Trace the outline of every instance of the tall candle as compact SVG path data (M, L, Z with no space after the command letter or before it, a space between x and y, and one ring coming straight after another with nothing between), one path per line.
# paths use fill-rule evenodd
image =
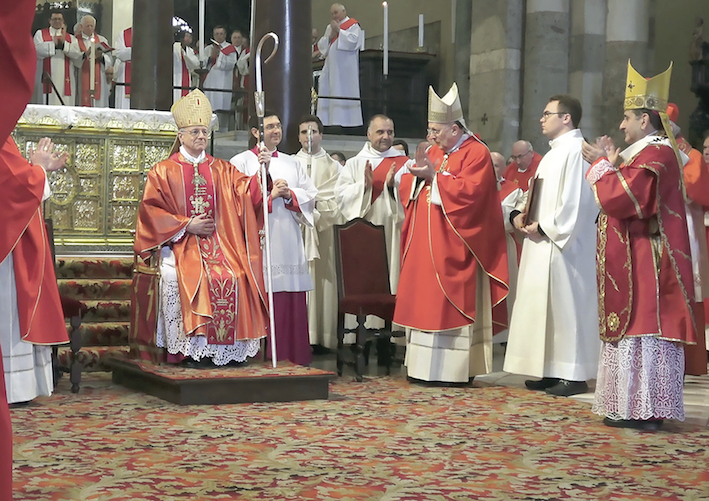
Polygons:
M456 0L452 0L451 5L451 20L452 24L451 29L451 43L455 45L456 39L456 18L457 4Z
M95 73L96 53L95 38L93 34L90 39L91 46L90 59L90 91L95 91Z
M200 59L204 59L204 49L205 27L205 0L199 0L199 55Z
M424 16L423 14L419 14L419 19L418 40L418 47L423 47L424 45Z
M383 24L384 22L383 41L383 75L388 77L389 69L389 57L388 34L388 2L384 1L383 3L384 17Z

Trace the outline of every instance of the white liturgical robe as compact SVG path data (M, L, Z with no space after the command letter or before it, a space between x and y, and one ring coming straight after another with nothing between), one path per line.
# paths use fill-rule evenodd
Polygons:
M333 28L328 25L322 38L318 41L317 46L325 60L319 83L319 94L325 96L349 97L360 98L359 69L359 52L364 44L364 35L358 23L347 16L340 24L341 28L336 39L331 44L330 37ZM346 127L359 126L363 125L361 101L349 100L318 99L317 114L324 125L333 125ZM341 26L348 26L344 30Z
M114 81L117 83L126 83L127 65L131 60L132 54L132 28L128 28L121 32L115 42L113 56L118 60L114 70ZM116 85L115 90L115 108L120 109L130 109L130 88L128 94L126 96L126 87L123 85Z
M50 396L54 390L51 346L30 343L22 340L20 329L20 321L17 298L17 289L14 268L13 256L11 251L0 264L0 316L3 320L0 324L0 349L2 356L5 383L8 403L16 403L30 401L39 396ZM46 177L43 200L48 199L52 193Z
M214 111L227 111L231 109L233 78L233 70L237 62L237 55L236 48L231 44L225 41L222 44L214 63L210 66L210 56L212 50L216 51L216 45L206 46L204 52L204 56L209 72L206 77L204 84L204 89L223 89L229 92L208 91L204 91Z
M270 161L269 174L272 180L284 179L292 193L292 206L297 202L298 210L290 210L281 196L272 201L272 209L269 215L271 245L273 292L302 292L312 290L313 286L306 257L301 226L312 227L314 222L313 215L317 190L298 161L291 156L277 151ZM260 166L257 155L253 150L247 150L231 158L230 162L241 172L249 176L259 175Z
M62 30L50 27L43 30L38 30L33 37L37 55L37 69L35 79L35 88L32 103L39 104L62 105L53 89L49 85L49 102L47 103L42 77L47 65L45 61L49 60L49 73L65 105L74 106L76 102L77 88L74 68L81 63L82 55L74 36L64 33L65 38L71 41L65 41L62 49L57 49L53 40L45 41L49 37L55 37L62 34Z
M295 155L318 190L314 213L314 227L304 227L304 236L306 252L314 285L313 290L308 293L308 320L310 345L318 344L333 349L337 347L337 324L338 302L337 277L335 262L334 231L333 226L344 222L335 198L335 186L342 166L328 155L323 148L311 156L302 149Z
M403 221L403 208L398 200L390 194L386 188L374 202L372 202L372 186L365 190L365 184L364 175L366 163L369 161L374 172L385 158L401 156L405 156L403 152L392 147L383 152L376 151L368 141L360 152L346 162L341 171L335 187L335 194L339 209L346 221L361 217L376 225L384 226L386 238L391 291L395 295L398 282L400 263L400 250L401 228ZM404 168L411 164L410 159Z
M189 87L191 84L191 72L199 67L199 58L191 47L183 47L180 42L173 43L173 87ZM173 89L173 103L190 92L189 89Z
M580 130L576 129L550 141L551 150L541 160L535 178L532 196L538 199L538 212L530 217L537 222L546 236L539 235L525 238L522 250L515 302L510 323L509 338L504 366L506 372L542 377L558 378L575 381L584 381L596 378L600 348L595 264L596 242L596 219L598 212L592 191L584 177L589 167L582 157L581 148L584 139Z
M113 64L111 56L107 53L103 53L97 50L96 55L97 60L103 59L103 63L99 64L100 74L97 91L97 96L94 100L93 107L107 108L109 101L110 85L107 80L105 71L107 67L111 67ZM88 61L88 55L83 62L82 68L79 73L79 95L77 101L77 105L81 105L81 93L89 89L83 89L82 71L90 72L90 65ZM107 39L101 35L96 35L96 47L102 44L108 47L109 45ZM83 43L85 47L90 47L91 43L91 37L81 33ZM85 80L89 83L89 77ZM98 93L100 87L100 95Z

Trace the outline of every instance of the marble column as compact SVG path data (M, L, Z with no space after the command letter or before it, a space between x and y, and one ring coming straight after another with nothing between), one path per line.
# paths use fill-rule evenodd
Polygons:
M280 38L280 45L277 55L267 64L263 66L263 89L265 93L265 108L279 114L283 127L283 137L280 149L287 153L295 153L301 148L298 139L298 122L302 116L310 112L311 64L311 0L252 0L252 20L250 89L255 90L255 57L257 45L264 34L272 31ZM262 56L264 60L271 53L272 41L267 41L264 46ZM250 112L253 113L253 99L250 99Z
M174 8L173 0L134 0L133 19L133 46L141 49L132 52L131 88L131 108L169 111L173 102L172 84L173 86L173 57L172 53L173 33L172 21Z
M454 62L454 80L457 84L459 89L461 103L465 117L467 117L469 108L470 84L470 70L471 42L470 38L472 21L472 8L473 0L457 0L456 4Z
M582 2L571 2L571 40L569 62L569 94L580 100L583 110L583 116L580 126L586 138L590 139L605 134L603 119L605 108L603 98L603 76L605 57L606 0L586 0Z
M635 69L645 76L650 76L649 60L649 38L650 0L607 0L606 38L605 47L605 62L603 74L603 100L605 104L605 111L602 123L604 132L613 136L617 144L622 144L622 136L617 132L619 123L622 117L628 59L630 59Z
M469 109L466 118L469 128L480 135L487 143L492 151L498 151L507 157L510 153L512 144L518 139L519 130L521 87L521 54L523 34L523 0L473 0L470 51L470 90Z
M571 19L570 20L569 0L526 0L524 51L523 82L523 101L520 139L531 141L535 150L542 154L548 151L548 140L542 134L539 119L550 97L555 94L567 94L569 87L569 55Z

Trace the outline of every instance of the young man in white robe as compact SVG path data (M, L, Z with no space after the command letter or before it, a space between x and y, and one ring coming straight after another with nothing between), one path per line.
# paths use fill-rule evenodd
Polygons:
M133 35L132 26L122 31L114 43L114 50L113 55L117 61L114 67L114 81L118 84L115 88L115 109L130 109L130 85L122 85L131 82L131 71L132 41Z
M600 348L595 263L596 219L598 212L592 191L584 180L589 164L582 157L583 134L578 128L582 113L580 101L567 95L551 96L540 120L543 134L550 140L551 149L540 162L531 188L529 214L514 211L510 217L516 228L526 234L522 250L515 304L512 314L504 370L508 372L533 376L543 379L525 381L528 388L559 396L567 396L588 392L587 380L594 379L597 373Z
M231 109L233 77L233 69L237 62L237 49L226 40L227 36L226 29L222 26L216 26L213 30L213 38L216 43L205 45L204 56L205 67L209 70L204 82L204 89L220 89L224 91L204 91L220 120L220 130L226 131L229 121L229 110Z
M199 59L195 52L190 45L192 41L192 34L183 30L179 36L179 40L173 44L173 87L191 87L191 75L193 70L199 68ZM177 101L188 94L191 91L187 88L178 88L173 90L173 102Z
M502 210L504 226L505 226L509 276L509 292L506 300L508 326L513 307L516 289L518 270L518 255L515 234L519 233L509 219L510 215L522 201L525 193L517 184L506 180L503 175L507 167L504 156L498 152L490 152L497 179L498 192ZM493 340L494 344L506 343L508 339L508 330L507 329L494 335Z
M308 294L308 321L310 341L311 345L333 349L337 348L337 327L338 297L333 225L344 222L335 198L335 186L342 166L329 155L321 145L323 137L323 124L316 116L309 115L302 118L299 127L299 140L302 147L295 156L299 161L318 190L314 212L314 227L304 227L305 246L314 288Z
M93 16L87 15L82 17L80 25L81 37L77 36L77 41L84 60L79 62L80 70L79 74L80 90L77 106L89 106L107 108L110 89L109 83L112 79L113 73L113 62L109 54L111 48L106 38L95 32L96 20ZM94 39L96 68L94 76L94 95L91 99L91 89L90 72L92 38Z
M65 106L74 106L76 99L76 81L74 71L75 64L81 60L82 55L75 38L66 31L63 15L60 11L52 11L50 15L50 27L38 30L34 36L34 43L37 55L37 70L35 78L35 90L32 102L38 104L61 105L62 103L50 83L43 83L43 74L48 72Z
M360 98L359 71L359 53L364 44L364 33L356 20L347 16L345 8L342 4L337 3L332 5L331 10L332 21L318 42L317 47L325 61L319 81L319 94L325 96L349 97ZM317 114L325 126L355 127L363 124L361 101L350 100L336 100L324 98L318 100Z
M318 191L299 162L291 156L276 150L282 139L282 126L279 118L275 113L267 111L264 120L264 143L234 156L230 161L240 171L250 176L259 175L261 163L267 165L270 188L268 215L271 250L271 268L273 288L277 356L279 360L289 360L295 364L308 365L312 360L307 321L306 292L314 289L306 257L301 226L313 227L315 202ZM258 123L255 116L251 124L251 132L257 139L259 135ZM264 278L268 289L267 273L264 269Z

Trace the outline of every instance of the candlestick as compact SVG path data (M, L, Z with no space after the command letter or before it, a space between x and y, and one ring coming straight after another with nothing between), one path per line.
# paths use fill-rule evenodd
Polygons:
M384 25L383 38L383 75L388 77L389 69L389 56L388 33L388 2L384 1L382 5L383 5L384 18L383 21Z
M93 34L90 39L91 46L90 59L90 90L92 93L95 89L95 74L96 52L95 38Z
M205 0L199 0L199 56L201 61L204 57L204 49L205 27Z
M421 48L424 46L424 16L423 14L419 14L419 21L418 42L418 47Z

